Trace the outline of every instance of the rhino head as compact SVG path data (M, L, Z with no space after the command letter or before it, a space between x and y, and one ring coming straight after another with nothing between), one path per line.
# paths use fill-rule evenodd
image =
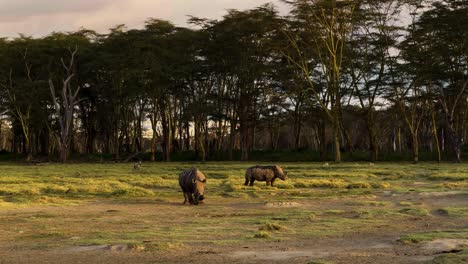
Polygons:
M289 174L285 171L283 172L282 168L279 166L275 166L277 176L282 180L287 180L288 178L287 174Z
M206 179L201 179L195 178L194 180L193 178L194 190L194 204L198 206L199 202L204 200L204 196L206 181Z

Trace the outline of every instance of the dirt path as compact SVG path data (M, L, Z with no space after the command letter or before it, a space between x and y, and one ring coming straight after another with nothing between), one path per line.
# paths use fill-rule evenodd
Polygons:
M413 244L402 243L399 239L405 234L431 232L446 230L467 230L468 222L466 216L454 217L438 214L440 208L451 206L467 207L467 195L460 193L419 194L411 193L402 195L378 192L364 197L337 197L317 200L305 199L295 202L286 202L282 199L268 204L259 201L230 198L215 198L200 207L181 206L178 196L167 200L143 199L121 201L111 200L90 201L77 206L61 207L35 207L0 211L0 264L29 263L234 263L307 263L314 261L327 261L333 263L421 263L426 262L443 253L459 251L468 245L468 240L448 238ZM379 214L386 211L399 213L404 207L402 201L428 210L428 215ZM274 221L284 228L279 231L270 231L267 239L253 237L267 221Z

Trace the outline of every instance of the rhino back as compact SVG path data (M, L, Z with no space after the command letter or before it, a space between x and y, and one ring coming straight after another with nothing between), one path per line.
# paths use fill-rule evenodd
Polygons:
M248 178L255 176L253 175L254 173L254 169L258 167L259 166L254 166L247 168L245 175L247 179Z
M193 180L195 176L196 178L196 171L195 169L191 169L183 172L179 175L179 184L181 188L182 188L184 192L193 192Z
M275 176L274 171L266 166L259 166L257 167L252 169L252 178L253 176L256 180L261 181L270 180Z
M196 171L194 174L194 178L195 176L196 180L201 182L206 181L206 177L205 176L201 171L197 170Z

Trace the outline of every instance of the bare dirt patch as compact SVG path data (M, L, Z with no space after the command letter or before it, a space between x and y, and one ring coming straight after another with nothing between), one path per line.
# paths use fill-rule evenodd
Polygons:
M461 251L468 248L468 239L435 239L435 240L427 242L423 244L422 249L426 252L433 254L447 253L451 253Z
M254 259L258 261L282 261L301 258L321 258L329 256L333 252L319 252L310 250L308 251L261 251L258 252L254 251L237 251L231 254L232 258L245 259Z
M267 202L266 204L265 202L265 207L273 208L276 207L297 207L301 206L301 204L297 202Z
M95 251L109 251L113 252L132 251L142 251L146 248L142 245L132 245L118 244L116 245L82 245L69 248L68 250L72 252L76 252Z
M419 193L419 196L426 197L438 197L451 196L467 194L466 192L460 191L451 191L439 192L436 191L432 192L423 192Z

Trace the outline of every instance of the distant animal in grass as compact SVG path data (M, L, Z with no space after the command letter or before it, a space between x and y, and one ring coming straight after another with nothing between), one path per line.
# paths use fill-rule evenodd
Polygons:
M189 203L195 205L197 205L206 198L204 197L206 185L206 178L204 174L196 168L192 168L183 172L179 176L179 184L183 192L184 196L184 200L183 204Z
M142 162L140 161L136 162L134 164L134 170L140 170L142 165Z
M253 187L255 180L260 181L266 181L266 186L274 186L274 181L278 178L284 181L288 179L287 172L283 172L282 168L276 165L270 166L261 166L257 165L257 166L250 167L246 170L245 175L245 181L244 185L249 185Z

